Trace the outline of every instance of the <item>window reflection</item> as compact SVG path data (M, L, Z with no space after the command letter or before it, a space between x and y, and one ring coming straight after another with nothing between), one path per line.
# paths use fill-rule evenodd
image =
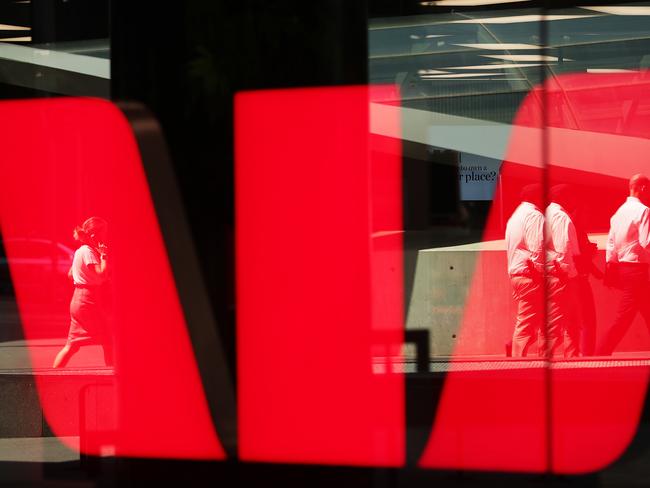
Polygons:
M525 183L544 183L542 212L564 213L573 228L566 243L546 238L550 262L557 261L555 245L577 250L569 254L568 270L550 265L546 271L548 302L543 309L552 338L557 336L555 323L566 323L565 316L574 315L570 322L581 323L576 332L571 327L561 326L577 345L571 356L592 356L610 320L610 306L601 299L606 232L624 181L644 168L627 164L627 174L580 155L594 132L647 138L647 97L643 96L649 31L645 18L646 5L621 9L569 8L545 12L519 8L498 11L456 10L404 19L392 18L371 19L369 34L369 62L371 83L396 83L401 89L398 100L379 102L388 107L402 103L404 146L404 210L406 258L407 329L431 329L432 357L463 353L495 358L511 351L510 338L518 304L498 297L507 290L491 272L481 279L490 280L491 297L480 298L468 293L469 277L459 272L468 263L475 263L480 249L488 245L505 251L505 225L518 203L518 196ZM463 315L479 320L482 339L469 343L458 333ZM471 315L469 299L479 300L485 310L495 310L494 301L503 301L497 321ZM554 200L552 187L560 188L569 184L572 210ZM566 276L572 284L567 292L556 280ZM475 280L488 270L473 265ZM549 179L533 169L549 166ZM612 139L604 146L614 148L623 142ZM456 174L457 183L450 182L446 173ZM563 304L569 295L576 308ZM603 198L592 202L594 190ZM559 130L544 132L544 124ZM542 22L547 42L542 45ZM552 235L553 223L544 231Z
M568 472L594 469L616 458L637 429L637 419L647 387L650 340L645 322L647 287L642 192L631 189L650 172L646 156L649 146L648 48L650 40L646 3L615 8L566 8L543 11L514 5L497 11L435 7L416 17L372 19L369 30L369 69L371 82L399 85L400 99L382 103L401 108L404 144L404 232L406 329L430 332L430 372L447 371L441 394L431 401L431 429L427 445L416 458L421 466ZM445 221L422 218L432 198L448 212ZM415 163L409 145L430 148L430 154L445 154L446 166L422 152ZM424 407L407 409L407 433ZM523 437L528 441L514 449L498 439ZM456 181L440 188L427 181L447 182L447 171L455 173ZM634 218L623 219L631 200L640 210ZM416 378L407 376L407 394L416 397ZM617 391L618 398L604 402L598 392ZM625 249L643 247L627 262ZM577 455L583 449L598 450L598 456ZM589 420L580 414L598 404ZM602 425L617 425L602 437Z
M109 309L108 284L110 271L107 240L108 236L108 222L98 217L90 217L74 229L73 234L74 238L80 245L75 252L67 277L72 283L74 291L70 305L70 325L66 344L56 356L53 364L54 368L65 367L72 356L78 352L81 346L96 343L101 344L104 355L104 361L107 366L113 366L113 341L108 319Z

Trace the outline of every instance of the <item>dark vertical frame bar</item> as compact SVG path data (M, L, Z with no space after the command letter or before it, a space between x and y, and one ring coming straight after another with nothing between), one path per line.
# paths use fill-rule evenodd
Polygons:
M549 179L548 172L549 159L548 116L547 110L548 102L546 83L550 73L543 61L540 65L540 81L542 88L542 129L541 133L542 163L542 209L543 214L548 204ZM547 470L549 474L553 474L553 398L552 367L552 352L545 350L545 358L546 416L546 444ZM544 19L539 24L541 45L542 45L541 54L545 57L549 52L549 23ZM548 302L549 296L547 268L545 266L543 275L544 281L543 298L544 302L543 315L543 327L548 330ZM549 14L550 7L549 2L545 1L540 10L541 15L545 17ZM543 229L543 249L546 254L546 235L547 229L546 224ZM546 336L547 330L543 331Z
M320 0L312 2L282 0L265 4L249 0L231 4L209 0L192 0L178 4L156 4L156 22L151 22L152 6L126 0L111 0L111 91L113 99L138 102L143 105L123 105L123 110L134 125L136 137L140 128L148 141L144 147L138 138L162 231L166 240L195 352L215 423L231 459L236 456L236 363L234 289L233 97L237 91L262 89L362 84L367 84L367 17L366 0ZM178 207L171 211L162 188L177 186ZM187 249L196 251L196 267L189 272L185 267ZM188 230L184 244L176 247L177 222ZM163 139L169 147L169 164L158 157ZM226 396L230 404L223 415L224 389L232 389ZM180 221L182 212L188 218Z
M219 437L228 456L236 457L237 431L236 400L224 349L215 319L204 287L200 286L202 280L199 262L197 258L171 165L166 145L157 122L142 105L135 103L118 104L132 128L139 150L175 280L210 411Z

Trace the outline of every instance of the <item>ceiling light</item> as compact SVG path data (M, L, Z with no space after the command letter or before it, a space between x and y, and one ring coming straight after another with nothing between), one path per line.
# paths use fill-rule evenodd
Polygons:
M485 83L486 82L494 82L517 81L526 81L526 78L504 78L500 77L482 78L470 77L472 78L460 78L448 79L432 78L422 80L424 81L439 81L444 82L444 81L457 83L462 82L480 81Z
M429 39L444 37L448 37L448 35L443 35L429 34L424 36L413 34L412 33L409 37L412 39L420 39L424 38Z
M472 43L468 44L453 44L457 46L465 47L488 50L519 50L538 49L542 49L542 46L535 45L531 44L509 43Z
M545 21L568 20L573 20L598 16L597 14L593 15L543 15L532 14L528 15L508 16L501 17L479 18L461 20L451 21L448 23L471 24L503 24L514 23L537 22Z
M588 68L586 71L589 73L597 74L598 73L602 74L605 73L635 73L639 71L637 70L625 69L603 68Z
M595 11L608 14L617 15L627 15L646 16L650 15L650 6L605 6L601 7L592 6L588 7L581 7L588 10Z
M444 71L432 69L421 69L417 71L419 75L429 75L440 74L444 74L448 73L448 71Z
M4 24L0 24L0 30L13 31L28 31L31 29L28 27L20 26Z
M508 69L513 69L533 67L542 66L542 64L516 63L503 63L499 64L476 65L472 66L462 66L446 67L442 69L449 70L475 70Z
M420 2L420 5L425 6L474 6L491 5L522 2L528 0L435 0L433 1L426 1Z
M423 76L422 79L443 79L458 78L481 77L492 76L490 77L497 76L505 76L505 73L457 73L453 74L443 74Z
M525 62L558 62L558 57L554 56L535 54L518 54L516 55L480 55L483 57L498 59L506 61ZM572 60L564 58L563 61L572 61Z

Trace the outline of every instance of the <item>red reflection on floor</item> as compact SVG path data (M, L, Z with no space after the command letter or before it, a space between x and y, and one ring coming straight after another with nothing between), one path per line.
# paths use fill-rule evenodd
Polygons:
M225 455L212 424L170 267L135 140L127 121L112 104L97 99L60 99L0 103L0 127L3 137L0 189L0 221L26 340L42 336L60 309L60 294L69 302L73 290L69 284L37 297L25 267L13 266L20 257L16 239L37 238L73 245L72 233L73 227L92 215L100 215L109 222L110 259L113 266L111 281L114 309L111 323L115 340L115 375L84 372L35 375L46 421L57 436L81 435L81 446L86 454L111 454L136 457L223 459ZM69 321L68 315L58 327L57 337L65 338Z
M236 165L239 453L243 460L283 462L399 466L405 461L404 375L391 373L392 359L399 359L403 325L401 207L401 148L398 140L369 135L369 101L373 95L368 87L344 87L240 93L236 99ZM398 129L398 120L383 121Z
M646 393L649 369L632 362L616 363L594 360L582 365L552 362L550 371L531 362L529 369L521 368L527 359L512 361L481 375L453 371L448 374L430 440L420 462L421 467L567 473L583 473L598 470L615 461L625 450L636 431ZM575 219L586 233L607 233L611 216L628 196L627 180L636 173L650 173L647 155L650 148L649 97L650 79L645 72L611 75L570 75L551 80L545 93L538 87L529 94L518 111L485 234L485 240L503 239L505 221L519 203L519 192L526 183L542 183L544 162L548 162L547 188L567 183L579 205ZM489 309L492 334L499 334L503 345L508 340L514 325L510 295L504 293L496 295L487 291L509 289L504 258L500 272L494 264L495 253L484 251L478 257L473 281L469 290L454 361L476 348L477 342L488 332L478 327L476 318ZM597 340L601 340L611 323L612 310L619 304L620 292L606 289L592 277L591 283L599 292L596 302L597 317L609 319L598 323ZM648 333L638 319L634 329L616 350L623 354L648 350ZM602 269L605 260L601 249L594 260ZM544 111L549 128L543 133ZM544 135L548 144L543 152ZM492 353L504 354L503 348Z

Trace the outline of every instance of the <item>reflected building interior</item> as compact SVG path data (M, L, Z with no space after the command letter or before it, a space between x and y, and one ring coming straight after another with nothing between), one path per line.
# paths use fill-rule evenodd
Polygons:
M476 240L476 231L482 231L487 202L491 199L489 184L480 199L465 194L471 185L462 174L464 165L483 164L482 157L498 167L505 154L513 121L521 104L531 89L545 80L556 80L560 91L571 91L575 87L562 85L563 75L583 73L595 74L638 73L650 66L650 30L648 26L649 8L643 4L621 7L585 7L544 11L534 8L518 8L484 11L477 7L468 11L444 6L446 2L430 2L435 14L426 14L427 2L421 2L420 15L369 19L369 78L371 83L398 85L400 96L398 100L386 100L382 103L402 107L402 130L405 141L445 150L457 151L461 200L474 216L468 227L475 233L464 241ZM563 114L574 129L581 130L587 123L592 131L596 121L620 117L626 105L625 94L610 94L595 103L567 107ZM457 220L464 219L467 208L458 207L455 213ZM643 105L632 109L645 114L649 108ZM450 203L456 197L452 190L448 195ZM546 114L552 126L552 114Z
M369 78L371 83L397 85L399 97L378 102L372 116L377 119L398 109L402 120L403 158L405 290L407 329L429 329L431 356L446 357L463 350L470 354L502 355L510 326L507 321L499 328L489 318L481 327L486 341L463 347L459 332L463 316L467 317L471 285L467 277L483 276L496 296L509 295L509 286L497 287L506 266L494 263L477 275L483 249L503 250L505 224L516 205L518 189L528 179L549 185L567 183L585 200L580 215L581 224L599 249L597 264L603 270L605 241L610 217L627 193L627 176L615 160L608 164L582 157L567 148L557 161L557 151L546 148L561 137L551 130L540 130L527 145L539 147L536 159L549 170L547 176L513 176L503 165L513 152L518 126L569 129L567 142L577 133L599 133L647 139L650 116L650 99L642 95L650 75L650 7L644 3L552 9L541 9L528 2L514 2L487 9L478 2L471 8L463 8L463 2L444 1L411 3L411 11L391 18L384 10L369 20ZM622 349L629 351L646 351L650 346L642 326ZM495 298L473 297L498 316L513 315L512 304L494 308ZM632 161L624 143L611 140L622 148L614 156ZM601 312L604 324L613 312ZM599 194L598 204L590 199Z
M110 98L110 77L109 0L101 0L90 2L81 2L73 0L62 2L52 0L18 1L3 0L0 5L0 98L21 98L54 95L76 95Z

